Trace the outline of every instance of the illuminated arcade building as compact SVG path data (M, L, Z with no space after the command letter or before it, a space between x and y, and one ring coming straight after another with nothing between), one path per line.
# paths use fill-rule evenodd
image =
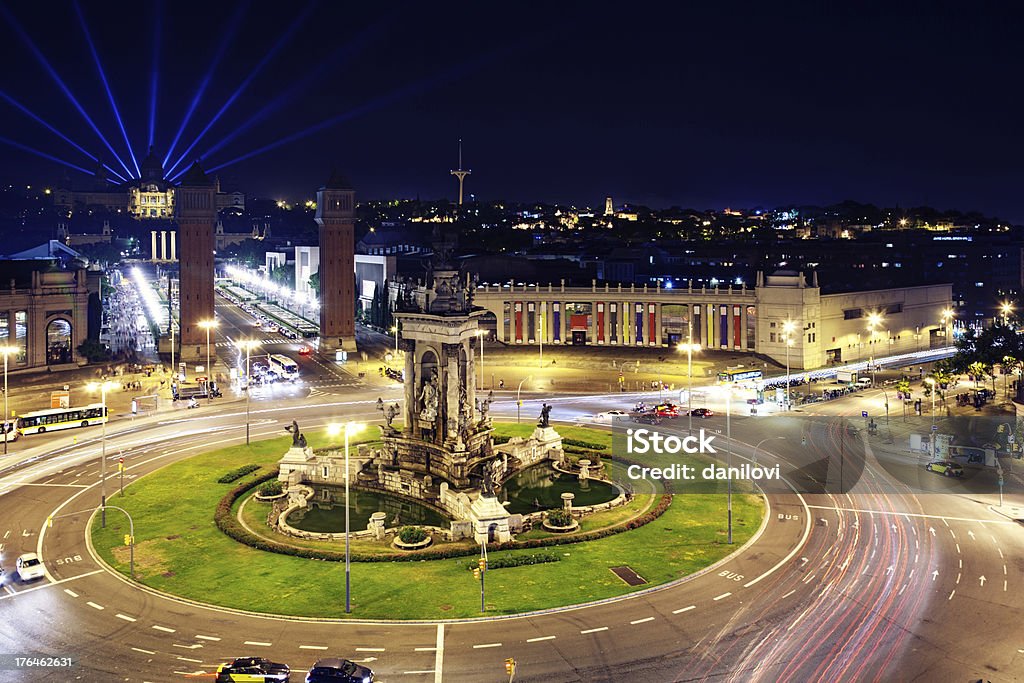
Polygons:
M127 183L128 193L128 211L134 216L141 219L150 218L168 218L173 216L175 191L174 186L166 180L162 163L151 148L149 153L140 166L141 178Z

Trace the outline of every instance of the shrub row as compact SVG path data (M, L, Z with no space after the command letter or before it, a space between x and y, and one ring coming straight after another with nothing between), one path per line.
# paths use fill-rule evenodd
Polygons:
M533 565L547 563L557 562L562 560L562 556L552 553L536 553L527 555L515 555L500 557L493 560L488 560L487 566L487 570ZM467 563L466 567L471 570L478 567L478 563L475 561L471 563Z
M250 473L260 469L260 465L254 464L248 464L230 471L226 473L218 479L218 483L230 483L235 481Z
M583 440L568 438L562 438L563 447L567 445L585 449L603 451L608 450L609 446L608 444L589 442Z
M248 491L254 487L277 476L276 470L258 475L254 481L241 484L232 489L219 501L214 517L217 527L226 535L234 540L259 550L305 558L333 561L344 561L344 552L297 547L259 536L248 531L240 524L232 511L233 504ZM563 545L595 540L640 527L660 517L671 504L673 496L669 493L663 493L652 509L623 525L589 532L493 544L489 548L494 551L538 548ZM412 561L443 559L471 556L480 552L477 548L460 547L387 554L351 554L351 561L364 562Z

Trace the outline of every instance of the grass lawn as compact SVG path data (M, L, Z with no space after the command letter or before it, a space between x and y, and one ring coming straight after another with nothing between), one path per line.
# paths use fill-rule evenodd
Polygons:
M344 617L344 563L309 560L255 550L225 537L212 522L217 501L239 482L220 484L215 480L228 470L250 463L272 466L288 447L290 436L205 453L166 467L131 484L115 502L130 511L136 522L136 573L140 581L155 588L205 602L243 609L294 615ZM561 562L493 570L487 574L487 601L489 613L507 614L615 596L633 591L607 569L625 563L652 584L668 582L715 562L746 541L759 527L764 509L761 498L746 493L733 496L735 546L725 545L725 495L695 493L676 496L666 514L646 526L596 541L539 549L493 552L490 556L552 552L562 556ZM431 561L360 563L352 564L353 618L411 619L479 616L479 586L466 568L467 557ZM108 515L108 528L92 527L93 543L103 559L128 574L128 549L121 544L128 524L120 515ZM558 427L563 436L590 442L610 442L609 432L576 427ZM496 425L495 435L529 435L533 424ZM330 445L325 434L312 432L307 436L314 447ZM266 514L266 506L253 507L252 520ZM641 506L650 496L636 496Z

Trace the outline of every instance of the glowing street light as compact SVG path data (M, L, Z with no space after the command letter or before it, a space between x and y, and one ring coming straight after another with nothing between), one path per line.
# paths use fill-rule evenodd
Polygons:
M791 336L796 328L796 321L788 320L783 322L782 328L783 332L783 338L786 345L786 390L785 397L786 409L788 410L791 404L790 391L790 348L795 344Z
M1007 325L1009 324L1009 318L1012 313L1014 309L1013 305L1010 301L1005 301L1001 303L1000 307L1004 320L1004 324Z
M394 335L395 339L395 353L397 358L399 347L399 329L397 324L391 327L390 330Z
M345 601L345 612L350 614L351 610L350 598L351 594L350 567L350 489L349 442L350 436L363 430L366 425L351 421L339 424L331 424L326 427L329 435L344 434L345 472L345 587L346 594Z
M8 403L8 359L11 354L16 354L20 351L19 347L11 346L0 346L0 352L3 356L3 381L4 411L3 418L0 424L4 432L4 455L7 455L8 449L7 444L13 434L14 428L13 421L8 428L8 423L10 415Z
M101 467L100 471L101 491L101 527L105 529L106 487L106 428L107 416L106 393L117 386L115 382L108 381L90 383L86 386L87 390L93 393L99 390L101 397L102 410L101 423L102 430L101 435Z
M949 327L955 315L954 311L950 308L946 308L941 313L941 318L943 325L943 332L945 339L945 344L949 346L950 340Z
M213 375L212 370L211 351L210 334L212 329L218 326L218 321L214 319L202 320L197 323L199 327L205 329L206 333L207 363L207 382L206 387L208 398L208 402L212 402L212 389L211 384Z

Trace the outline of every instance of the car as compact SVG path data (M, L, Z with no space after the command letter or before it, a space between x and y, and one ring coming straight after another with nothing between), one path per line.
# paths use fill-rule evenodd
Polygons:
M16 561L16 570L19 580L23 582L45 578L45 569L42 563L39 559L36 553L26 553L18 557Z
M695 408L690 411L690 415L695 417L706 418L714 416L713 410L706 408Z
M656 425L661 423L662 419L654 412L646 412L644 413L634 413L632 417L633 421L637 423Z
M4 569L0 566L0 585L2 585L6 582L8 577L7 576Z
M674 404L668 403L663 404L659 404L655 406L654 410L659 417L673 418L678 417L679 413L678 409Z
M346 659L338 658L321 658L315 662L308 672L305 679L305 683L371 683L374 679L374 674L369 668Z
M312 348L307 345L301 345L298 350L298 354L302 356L309 356L312 352Z
M628 417L628 413L623 410L614 409L611 410L595 414L593 418L594 422L612 422L618 419Z
M996 450L1000 450L1002 448L1001 444L993 442L985 442L982 447L986 449Z
M274 662L262 657L240 657L218 667L216 674L215 683L275 683L288 682L290 678L290 669L287 665Z
M932 461L926 465L926 471L935 472L950 477L961 477L964 473L963 467L959 464L948 461Z

